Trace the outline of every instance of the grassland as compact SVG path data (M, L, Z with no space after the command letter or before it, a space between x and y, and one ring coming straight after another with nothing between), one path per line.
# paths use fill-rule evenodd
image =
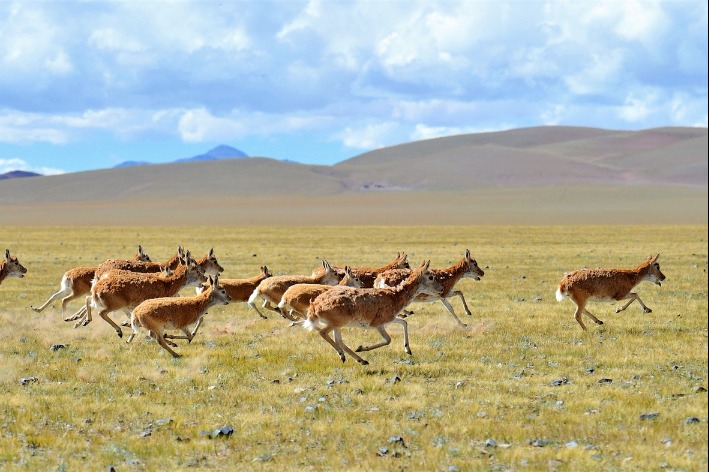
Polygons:
M707 226L640 226L196 227L4 227L0 229L0 242L29 269L25 279L7 279L0 287L0 470L196 470L209 468L224 470L707 470ZM361 366L349 359L345 364L317 334L293 327L275 315L264 321L244 303L211 309L194 343L175 348L185 357L175 360L145 336L126 345L101 318L77 330L63 321L57 303L40 314L31 311L57 289L64 270L81 265L97 265L108 257L132 257L139 243L154 260L166 260L180 244L202 257L212 246L228 277L254 276L265 263L273 273L308 273L324 259L336 265L383 265L406 250L413 264L430 258L434 267L450 266L469 248L487 273L479 283L465 278L459 285L474 315L467 318L457 298L451 302L468 328L460 329L441 304L417 304L409 321L412 355L404 354L401 330L392 327L392 345L364 354L370 365ZM657 252L667 279L660 288L644 282L637 291L654 313L644 314L636 303L619 315L609 303L588 306L605 324L583 332L574 320L572 302L556 303L554 292L563 272L585 266L631 267ZM349 330L343 336L350 347L378 337L377 333ZM226 425L234 428L231 436L210 437L207 433Z

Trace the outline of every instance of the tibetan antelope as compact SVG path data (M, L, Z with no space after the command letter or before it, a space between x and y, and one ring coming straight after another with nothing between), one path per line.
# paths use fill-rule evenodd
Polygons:
M312 301L319 295L325 291L331 289L334 285L314 284L296 284L289 287L283 294L277 306L282 314L287 311L291 319L296 317L305 318ZM349 266L344 266L345 275L338 285L359 288L364 286L361 280L353 272Z
M262 307L280 314L291 321L298 321L292 318L285 312L281 312L277 307L283 294L290 286L301 283L314 284L335 285L340 282L341 276L330 265L327 261L322 261L322 267L318 270L314 271L311 276L297 275L286 275L274 276L264 279L254 290L247 301L248 305L255 309L261 318L267 318L256 306L255 302L259 296L264 300Z
M99 309L99 315L115 329L120 338L123 334L121 329L108 315L111 311L122 310L130 317L130 310L147 299L162 297L171 297L178 293L185 286L196 286L207 280L204 271L190 256L189 250L180 264L174 271L173 275L165 277L159 274L149 273L142 273L120 270L111 271L102 278L94 283L91 288L91 296L87 297L85 315L77 320L75 327L88 324L92 318L92 309Z
M430 261L425 261L396 287L382 288L357 288L338 286L324 292L313 301L308 312L307 319L303 325L308 330L316 329L323 338L338 352L340 359L345 362L345 351L363 366L369 363L359 356L343 342L340 331L344 327L354 327L376 329L383 338L383 342L369 346L359 346L356 352L369 351L390 344L391 338L385 328L387 324L393 323L400 324L403 328L405 353L411 354L408 338L407 322L396 315L417 295L421 293L439 294L443 287L429 270ZM334 341L330 336L329 332L334 332Z
M384 271L395 269L410 269L410 266L408 262L408 257L406 253L397 253L397 257L390 263L378 268L366 267L351 267L352 273L362 281L364 288L370 288L374 287L374 283L377 276ZM344 267L334 266L333 267L341 276L344 276Z
M259 274L253 277L240 279L228 279L220 278L219 282L222 287L226 290L230 297L232 302L247 302L250 296L262 280L272 276L272 275L266 266L261 266ZM202 292L206 287L207 283L196 288L198 294Z
M61 280L60 290L51 295L49 299L40 307L30 307L36 312L41 312L57 298L62 297L61 310L62 316L64 316L68 302L85 295L90 291L91 283L95 276L97 267L76 267L65 272ZM133 256L132 261L151 262L150 258L143 250L142 246L139 244L137 253Z
M132 332L126 342L131 342L141 326L147 329L156 338L157 342L175 358L181 357L168 344L176 345L166 339L186 339L191 342L203 320L203 316L210 307L216 305L227 305L231 300L226 289L220 285L218 276L209 276L209 280L206 285L206 289L194 297L165 297L148 299L139 304L132 312L131 317ZM173 329L183 331L183 336L165 334L166 329ZM191 332L188 328L191 325L195 325Z
M430 269L443 288L441 292L435 295L424 293L419 294L414 298L413 302L434 302L438 300L445 306L457 322L459 326L466 327L467 325L462 323L454 311L452 306L447 299L456 296L460 297L466 314L471 317L472 315L466 303L463 293L459 290L454 290L455 286L461 278L468 277L478 281L484 276L484 272L478 265L477 261L471 256L470 251L466 249L465 255L461 261L446 269ZM396 286L407 277L411 273L411 269L395 269L382 272L375 281L374 286L380 288L388 286Z
M18 258L11 258L9 249L6 249L5 254L5 258L0 261L0 284L2 284L3 280L7 278L12 277L23 278L27 270L19 261Z
M172 256L165 262L155 262L151 261L110 259L100 264L96 270L95 279L97 280L101 278L105 272L112 270L124 270L142 273L156 273L161 272L166 266L173 270L180 264L180 259L184 258L185 250L180 246L178 246L176 254Z
M643 309L644 314L653 311L645 305L636 293L631 291L642 281L652 282L659 286L666 278L660 269L660 264L657 262L659 255L649 258L634 269L582 269L567 273L563 277L556 292L556 298L560 302L566 297L570 298L576 305L575 318L583 330L587 330L582 320L582 314L586 315L601 326L603 322L590 313L585 307L588 301L613 301L630 300L624 305L616 309L616 314L624 310L636 299Z

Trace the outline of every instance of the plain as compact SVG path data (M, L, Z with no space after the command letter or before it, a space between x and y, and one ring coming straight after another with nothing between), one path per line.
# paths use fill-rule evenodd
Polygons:
M0 241L28 270L25 279L6 279L0 287L0 386L0 470L171 470L208 468L250 470L707 470L707 226L601 226L551 226L105 227L1 227ZM442 304L414 304L408 319L412 356L404 353L401 329L391 328L392 345L366 353L370 366L340 361L334 350L318 336L271 314L265 321L244 303L210 309L194 342L176 347L183 357L176 360L145 335L127 344L101 318L75 329L60 316L58 303L39 314L30 310L57 290L63 272L73 267L133 256L139 244L155 260L166 260L181 244L199 258L213 248L227 278L255 276L265 264L273 274L308 274L324 260L337 265L384 265L404 250L413 264L429 258L433 267L447 267L461 259L469 248L486 274L479 282L464 278L459 285L474 316L466 317L457 298L450 301L468 328L459 328ZM586 267L633 267L657 252L667 280L659 287L643 282L636 289L653 313L643 315L636 305L617 315L612 304L589 304L588 309L606 323L583 332L573 318L573 302L556 303L554 291L565 271ZM349 346L379 339L375 333L348 329L342 334ZM68 314L81 305L72 301Z

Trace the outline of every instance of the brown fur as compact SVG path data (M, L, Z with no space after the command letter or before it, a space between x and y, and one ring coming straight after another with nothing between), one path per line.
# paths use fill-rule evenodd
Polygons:
M470 255L470 251L466 249L465 255L461 261L446 269L430 269L438 282L442 285L443 289L439 294L433 295L422 293L416 296L413 301L424 302L434 302L438 300L445 306L461 327L466 327L467 325L461 322L455 313L451 304L445 299L455 296L460 297L465 311L468 316L472 316L462 292L454 289L459 280L464 277L469 277L479 281L482 276L484 276L484 272L478 265L477 261ZM402 282L412 272L411 269L396 269L382 272L375 281L374 287L395 286Z
M156 339L160 345L176 358L181 356L169 347L167 339L186 339L191 342L203 320L203 316L210 307L219 304L227 305L231 300L226 289L220 285L218 275L213 280L210 275L206 290L193 297L164 297L145 300L134 309L131 315L131 323L133 331L126 342L131 342L134 336L138 333L141 326L147 328ZM176 329L182 331L185 336L176 336L164 334L166 329ZM190 325L195 325L192 331L187 330Z
M65 272L62 278L60 290L51 295L49 299L40 307L30 307L36 312L40 312L56 299L63 296L61 312L63 317L65 315L66 307L69 302L87 294L90 290L92 281L95 276L97 267L76 267ZM138 245L138 251L130 261L134 261L150 262L150 258L147 254L143 252L142 246Z
M379 274L385 271L395 269L410 269L408 261L408 257L406 253L397 253L397 257L390 263L378 268L366 267L351 267L352 273L362 281L364 288L373 288L375 280ZM344 277L344 267L333 266L334 269Z
M331 289L334 285L314 284L296 284L289 287L283 294L278 304L279 309L283 314L287 309L291 318L305 318L312 301L318 296L327 290ZM364 286L362 282L354 273L349 266L344 266L345 275L338 285L359 288Z
M219 281L220 285L226 290L230 297L232 302L247 302L250 296L259 284L265 279L272 276L267 267L262 265L260 274L250 278L236 279L220 279ZM198 287L198 291L201 293L205 286L201 287Z
M87 298L85 306L85 315L76 317L81 311L67 321L79 319L75 326L88 324L92 320L91 308L100 309L99 315L115 329L119 337L122 337L122 332L119 326L108 316L110 312L121 309L130 317L129 310L144 301L151 298L175 296L184 286L196 286L206 280L203 269L186 252L186 260L176 268L173 275L165 277L160 274L134 272L123 270L110 271L105 277L95 282L91 289L91 296Z
M641 301L637 293L632 292L633 288L645 279L659 285L667 278L661 271L658 261L659 255L649 258L634 269L586 269L578 270L565 274L560 283L556 293L557 300L562 301L564 297L568 297L578 306L574 317L583 330L587 330L581 318L584 313L597 324L604 324L585 308L588 301L614 301L629 300L625 305L616 309L616 313L624 310L636 299L643 309L644 314L652 311Z
M261 318L268 318L258 310L255 304L256 298L261 297L264 301L262 307L280 314L284 317L292 321L296 321L296 319L292 318L285 312L281 312L276 306L280 301L285 291L291 286L297 284L316 284L335 285L340 282L341 277L330 265L327 261L322 261L322 267L319 271L315 271L312 276L296 275L291 275L273 276L265 279L259 283L250 296L247 302L251 307L255 309Z
M3 280L7 278L12 277L23 278L27 270L19 261L17 258L12 258L10 255L9 249L6 249L5 254L5 258L0 260L0 284L2 284Z
M95 278L98 279L102 277L105 272L116 269L142 273L154 273L161 272L164 267L168 267L174 271L180 263L180 258L183 257L185 252L181 246L179 246L175 255L164 262L158 262L134 260L130 260L110 259L100 264L96 271Z
M385 341L371 346L360 346L356 352L372 350L390 344L391 339L384 326L392 322L403 326L405 351L410 354L407 325L406 321L396 316L416 295L423 292L436 294L441 291L442 287L429 270L430 261L425 261L409 277L396 287L382 288L355 288L338 286L326 291L315 299L311 305L304 326L309 329L317 329L322 337L338 352L342 361L345 361L344 350L362 365L369 364L342 342L340 327L355 327L376 329ZM335 341L328 334L334 331ZM324 327L318 327L318 323L322 323Z

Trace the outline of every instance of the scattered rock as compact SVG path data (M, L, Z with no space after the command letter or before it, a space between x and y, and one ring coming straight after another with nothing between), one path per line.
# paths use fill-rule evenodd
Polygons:
M565 444L565 447L570 448L574 448L579 446L578 442L574 440L570 441Z
M549 385L552 386L559 386L568 384L569 382L568 378L564 376L558 379L552 381Z
M692 389L694 393L700 393L707 392L707 390L705 387L698 385L694 387Z
M484 443L486 447L490 447L495 448L497 447L497 442L493 439L489 438L487 439L486 439Z
M149 430L149 429L142 432L141 431L140 437L143 438L148 437L152 435L152 430Z
M31 377L24 377L19 380L20 385L26 385L30 383L36 382L39 380L35 377L33 376Z
M534 439L536 440L532 441L531 445L535 447L544 447L552 443L551 442L550 440L542 439Z
M273 459L273 455L269 454L266 454L258 456L251 461L253 462L267 462L272 460Z
M216 429L212 431L201 431L199 436L206 436L212 439L219 437L229 437L233 434L234 430L231 426L224 426L223 427Z
M697 417L688 417L685 421L685 423L686 425L699 423L702 421Z
M640 417L641 420L651 420L657 418L659 415L659 413L653 412L654 413L649 413L641 414Z
M50 350L53 351L58 351L58 350L66 348L66 346L62 344L54 344L50 346Z
M603 378L598 381L599 384L605 384L612 383L613 381L612 379L608 378Z
M393 376L389 381L391 383L397 383L401 381L401 378L397 376Z

